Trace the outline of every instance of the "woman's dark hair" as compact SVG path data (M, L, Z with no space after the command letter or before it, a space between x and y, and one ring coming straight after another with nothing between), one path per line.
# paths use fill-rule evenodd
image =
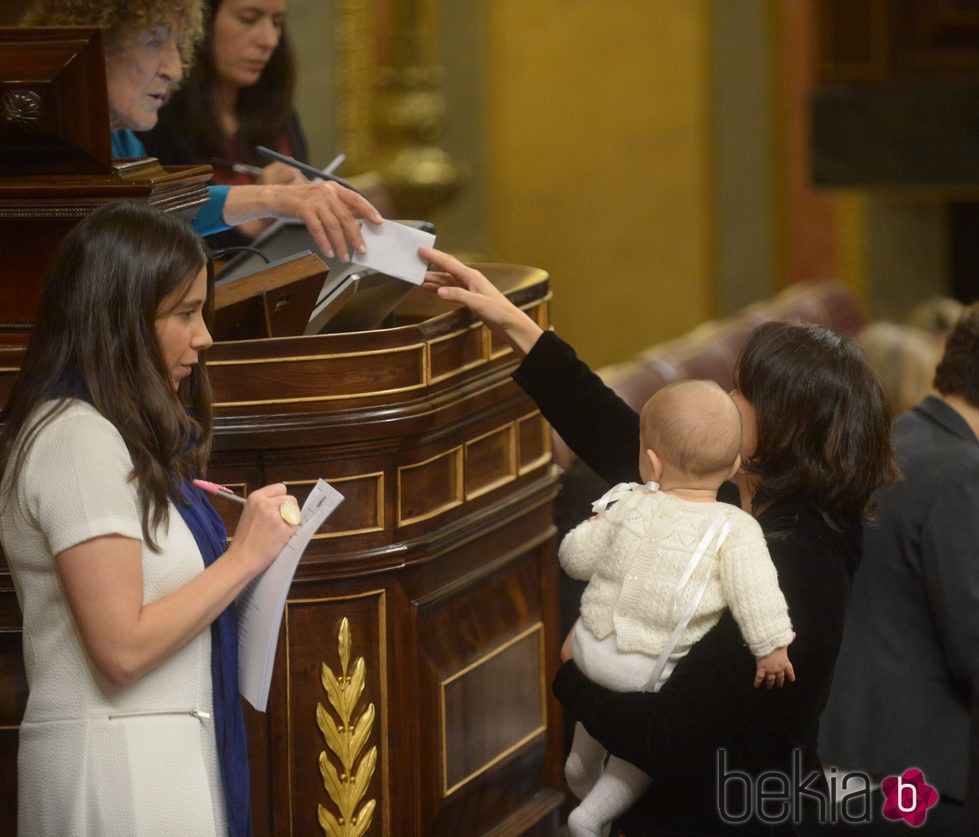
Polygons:
M959 395L974 407L979 407L979 303L975 303L964 311L950 332L947 339L943 356L936 370L934 381L934 388L943 395Z
M276 147L289 122L292 111L295 80L295 65L287 31L283 28L277 46L256 83L239 91L236 106L241 149L245 162L266 163L254 154L255 145ZM164 107L168 119L179 125L190 144L204 155L203 159L227 156L226 139L221 128L217 71L213 56L214 20L223 0L209 0L210 13L205 36L198 46L194 61L186 79Z
M871 493L899 476L891 442L890 427L892 419L882 387L856 345L824 327L799 323L771 322L762 324L752 333L738 360L734 384L754 407L757 426L757 449L745 466L748 472L761 478L752 503L759 504L797 496L809 498L837 528L844 529L872 515Z
M31 445L44 426L67 407L70 397L84 398L118 429L130 453L140 504L144 539L155 550L154 528L168 521L168 496L178 496L182 482L204 472L211 441L211 394L203 360L174 392L170 375L161 352L155 326L161 304L169 295L185 293L208 262L203 242L184 221L142 204L120 202L102 206L75 227L62 242L43 290L28 347L2 416L4 424L0 440L0 472L11 486L16 483Z

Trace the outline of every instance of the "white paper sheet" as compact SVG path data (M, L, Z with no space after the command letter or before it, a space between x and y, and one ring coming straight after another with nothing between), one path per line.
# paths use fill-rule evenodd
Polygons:
M361 229L368 253L362 255L354 252L351 262L374 269L383 274L403 279L417 285L422 285L427 267L426 262L420 258L417 252L419 247L433 247L435 240L435 235L395 221L385 220L379 225L362 222Z
M310 540L326 519L345 498L326 482L320 478L303 505L301 523L290 540L267 570L256 578L241 592L236 601L238 613L238 682L240 694L260 712L266 711L278 636L287 595L299 561Z

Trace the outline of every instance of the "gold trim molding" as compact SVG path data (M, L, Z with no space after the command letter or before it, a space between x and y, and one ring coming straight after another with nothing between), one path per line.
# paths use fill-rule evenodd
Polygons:
M442 792L444 797L448 797L528 744L546 733L547 725L547 709L546 698L547 692L545 654L544 627L542 622L537 621L518 634L467 666L439 682L439 713L440 719ZM536 639L537 676L535 681L538 706L537 722L516 739L510 741L497 752L489 755L483 764L472 767L467 774L450 783L449 776L448 728L449 724L447 691L454 683L492 662L496 658L512 649L518 644L532 638Z

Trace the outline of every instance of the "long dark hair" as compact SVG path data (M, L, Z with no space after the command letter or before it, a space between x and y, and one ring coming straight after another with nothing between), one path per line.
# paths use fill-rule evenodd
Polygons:
M747 471L761 478L752 502L758 504L798 496L808 498L840 530L872 516L871 493L899 476L891 442L891 416L882 387L855 344L824 327L799 323L771 322L760 325L748 339L736 367L735 384L754 408L757 426L757 449L744 465Z
M11 489L16 484L31 445L45 425L66 408L72 396L85 399L118 429L131 455L141 510L143 537L153 550L157 547L151 533L168 519L168 497L178 496L182 481L204 472L211 441L211 393L203 360L175 393L154 330L161 300L176 292L189 289L208 260L202 240L181 220L142 204L119 202L98 208L70 232L59 249L40 300L38 312L22 365L2 415L4 424L0 440L0 472Z
M242 152L246 162L265 163L252 152L256 145L275 147L286 130L292 113L295 81L295 65L291 45L284 26L277 47L256 83L239 91L235 112L238 120ZM186 79L161 111L161 117L178 125L192 146L203 155L202 159L227 156L227 141L221 130L217 73L213 55L214 21L222 0L209 0L210 14L205 36L198 46L193 64Z

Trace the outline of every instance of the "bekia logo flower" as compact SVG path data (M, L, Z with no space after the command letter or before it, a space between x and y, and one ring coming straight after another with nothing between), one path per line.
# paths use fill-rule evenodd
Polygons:
M916 768L909 768L900 776L891 776L882 780L881 790L885 797L883 815L890 820L904 819L906 823L914 827L922 825L927 817L927 811L938 802L939 795L935 788L927 784L921 771Z

